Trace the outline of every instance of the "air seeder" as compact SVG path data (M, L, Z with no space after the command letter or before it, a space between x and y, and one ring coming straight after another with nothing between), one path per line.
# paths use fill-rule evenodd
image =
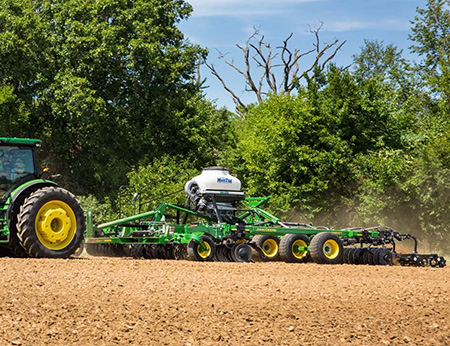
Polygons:
M259 207L270 198L246 198L242 191L240 180L229 174L228 169L221 167L208 167L198 176L187 182L184 189L186 196L186 206L181 206L163 202L155 210L95 226L90 212L87 218L86 245L87 252L92 255L109 256L121 256L126 255L136 257L170 259L183 259L187 258L198 261L248 262L252 260L270 261L279 260L295 263L311 261L322 264L337 264L341 263L390 265L396 258L401 265L442 267L446 264L445 259L435 254L423 255L417 254L417 241L412 235L399 233L388 227L354 228L335 230L302 223L284 222ZM414 242L414 251L410 254L401 254L396 251L396 242L411 238Z
M260 207L271 197L259 198L246 198L241 189L241 182L222 167L206 167L201 174L185 184L186 205L181 206L163 202L154 210L102 224L95 224L91 210L87 214L87 219L76 197L52 181L41 177L46 173L37 171L36 150L42 141L34 139L0 138L0 248L2 256L66 258L76 253L83 247L83 239L89 255L112 256L125 256L168 259L190 259L198 261L214 261L238 262L283 260L287 262L300 263L310 261L323 264L370 264L389 265L396 259L401 265L444 267L446 260L436 254L421 255L417 253L417 241L412 235L399 233L387 227L357 228L334 230L302 223L284 222ZM396 251L396 242L411 238L414 242L414 251L410 254L401 254Z

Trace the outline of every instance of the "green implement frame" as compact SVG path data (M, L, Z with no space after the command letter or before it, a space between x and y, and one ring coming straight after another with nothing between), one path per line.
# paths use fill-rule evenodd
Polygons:
M244 239L250 240L256 235L273 235L281 237L290 234L300 234L312 236L322 232L331 232L344 239L349 238L359 239L380 237L380 229L357 229L333 230L322 227L317 228L309 224L294 224L298 227L281 222L277 217L258 207L271 197L262 198L246 198L245 202L251 207L238 217L248 223L243 230L238 225L218 224L206 216L176 205L164 202L159 205L155 210L97 225L93 224L91 211L87 213L86 243L108 243L129 244L133 243L152 244L165 244L171 242L179 244L186 244L192 239L201 242L200 235L208 235L217 240L221 240L242 230ZM177 213L176 219L180 220L180 212L201 220L188 223L176 223L166 222L166 218L170 209Z
M210 260L248 262L252 257L252 252L263 260L271 260L279 257L287 262L303 263L311 259L317 263L330 264L346 263L355 264L391 264L395 255L403 265L419 266L430 265L436 267L445 267L445 259L435 254L427 255L417 255L417 241L412 235L399 233L388 227L381 226L368 228L360 227L344 229L331 229L304 223L285 222L260 207L264 202L269 201L270 197L252 197L244 199L248 209L241 211L235 224L221 223L204 215L177 205L163 202L155 210L101 224L94 224L91 210L87 214L85 241L88 253L96 251L96 255L116 255L126 248L135 251L140 248L153 249L153 258L172 258L179 259L186 258L180 255L183 251L192 259L201 261ZM414 253L406 255L395 252L396 241L400 241L412 238L414 242Z

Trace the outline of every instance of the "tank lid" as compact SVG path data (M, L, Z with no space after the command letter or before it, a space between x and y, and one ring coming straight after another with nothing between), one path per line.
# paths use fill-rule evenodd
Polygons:
M203 171L212 171L210 170L226 171L228 172L229 170L227 168L219 166L213 166L209 167L203 168Z

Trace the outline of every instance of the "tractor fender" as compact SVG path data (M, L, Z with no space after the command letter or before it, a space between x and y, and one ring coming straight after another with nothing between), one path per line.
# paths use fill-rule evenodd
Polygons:
M49 180L39 179L34 179L23 184L14 190L11 194L8 201L9 206L7 210L7 218L8 228L14 227L16 225L11 225L12 221L18 219L13 216L18 213L20 209L20 205L17 205L16 202L21 200L23 201L21 197L25 191L31 191L30 194L35 191L41 188L51 186L59 186L54 182Z

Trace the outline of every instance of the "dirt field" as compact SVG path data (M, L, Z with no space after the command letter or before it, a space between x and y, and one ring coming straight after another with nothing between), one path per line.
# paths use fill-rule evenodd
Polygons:
M450 269L354 266L344 265L330 266L310 264L260 263L200 263L184 261L140 260L121 258L90 258L63 260L8 259L4 258L0 260L1 281L0 294L0 345L152 345L347 345L450 345Z

